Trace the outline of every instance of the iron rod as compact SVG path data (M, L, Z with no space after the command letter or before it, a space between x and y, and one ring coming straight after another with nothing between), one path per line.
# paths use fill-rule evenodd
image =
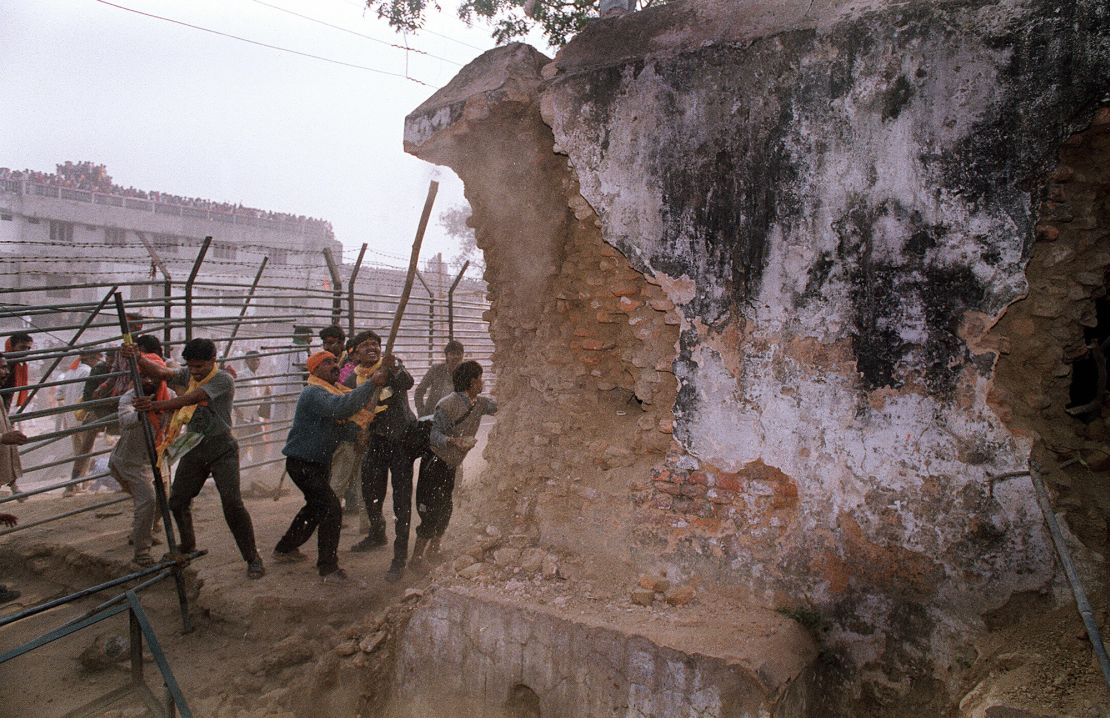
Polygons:
M353 337L356 333L355 322L356 308L355 291L357 278L359 273L368 247L367 243L362 243L359 253L350 275L348 289L348 334L349 338Z
M1057 520L1047 490L1039 473L1039 466L1031 462L1029 475L1035 491L1037 501L1048 527L1058 557L1062 566L1076 602L1077 608L1084 624L1102 673L1105 684L1110 688L1110 658L1102 641L1097 622Z
M242 321L248 310L255 291L269 260L269 256L264 256L255 277L236 322L229 337L223 354L227 357L231 357L231 348L242 323Z
M469 260L465 261L450 287L448 293L448 326L449 340L454 340L454 314L455 302L454 297L456 289L463 277L469 265Z
M323 248L323 254L327 268L331 278L332 304L331 324L335 326L339 326L341 320L342 306L342 276L331 252L330 248Z
M58 520L97 509L107 507L130 499L129 495L123 497L114 499L63 513L55 516L33 522L20 525L16 527L0 531L0 536L9 534L28 529ZM80 481L91 480L92 477L86 477ZM4 625L0 622L0 626Z
M84 322L77 330L67 345L72 348L84 332L107 303L113 293L118 288L113 286ZM47 379L56 367L60 364L64 357L57 357L42 375L38 384L31 390L26 402L18 406L17 411L14 413L19 416L29 404Z
M145 440L145 445L152 474L157 503L163 520L167 548L170 554L177 554L177 543L171 519L165 485L163 479L154 431L148 413L144 411L137 411ZM180 569L175 569L175 580L184 633L189 633L192 629L184 580ZM122 294L115 292L114 298L124 345L130 347L134 344L125 310ZM132 354L128 359L135 401L144 398L142 379L136 357Z
M0 628L57 607L126 583L133 580L156 573L176 565L179 561L163 561L110 580L25 609L9 616L0 617ZM183 556L181 561L187 563L207 554L207 550L198 550Z

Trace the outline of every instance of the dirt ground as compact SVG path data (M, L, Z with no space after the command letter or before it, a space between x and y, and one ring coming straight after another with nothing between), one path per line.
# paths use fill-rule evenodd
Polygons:
M340 672L334 658L345 657L359 676L373 676L373 661L388 653L389 624L415 601L403 601L407 590L428 586L429 580L410 571L400 583L390 585L383 580L392 553L389 548L362 554L351 553L348 548L358 540L357 519L345 514L339 560L354 582L341 586L320 583L314 565L315 537L303 548L310 560L301 564L276 565L268 555L303 501L288 479L278 500L249 488L269 489L278 485L281 463L251 471L243 480L245 500L252 517L259 549L267 563L267 576L251 582L224 521L214 486L209 482L193 506L199 547L210 551L190 567L189 593L195 630L184 636L173 580L165 581L140 596L183 693L197 716L329 715L330 711L299 711L315 689L356 709L376 690L373 679L346 681L350 690L323 690ZM130 504L125 502L0 538L0 581L23 592L21 598L0 608L1 616L130 572ZM83 666L79 656L100 636L127 635L126 613L0 665L0 717L62 715L128 682L127 660L95 671ZM115 594L111 590L0 629L0 650L10 649L76 617ZM122 496L105 492L64 499L52 492L3 507L25 523ZM466 461L459 499L484 468L480 445ZM116 703L106 715L146 715L136 697ZM147 682L161 694L157 667L147 660ZM488 435L489 426L483 426L480 439Z

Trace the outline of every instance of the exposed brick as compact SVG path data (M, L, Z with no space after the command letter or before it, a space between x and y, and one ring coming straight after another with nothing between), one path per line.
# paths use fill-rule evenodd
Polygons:
M737 492L741 490L742 486L742 482L739 476L734 473L719 472L716 476L715 485L719 490L733 492Z
M664 494L675 495L679 495L681 492L681 487L674 483L659 481L654 484L656 490Z
M707 497L709 501L715 504L733 504L737 499L737 495L735 492L721 489L710 489L707 493Z
M686 483L681 486L681 494L693 498L705 497L708 488L704 485L690 483Z
M618 306L621 311L626 313L630 313L642 306L643 302L631 299L626 296L621 296Z
M612 349L615 344L596 338L589 337L582 339L580 344L582 349L589 351L596 351Z
M609 287L609 292L614 295L620 297L629 297L639 295L639 286L633 282L623 282L619 283L615 283Z
M673 505L673 497L667 494L658 494L653 498L653 503L656 508L662 510L670 510Z

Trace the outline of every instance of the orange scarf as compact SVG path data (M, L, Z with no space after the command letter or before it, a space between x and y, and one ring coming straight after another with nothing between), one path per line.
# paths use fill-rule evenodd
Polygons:
M163 439L163 432L161 424L161 412L149 411L147 415L155 436L155 447L160 446ZM160 381L152 397L151 398L156 401L165 401L171 398L169 389L165 381ZM154 363L164 366L164 360L156 354L152 353L143 353L142 357Z
M11 364L11 369L13 376L13 387L26 387L29 383L29 375L27 363L24 361L18 361ZM29 391L26 390L16 393L16 406L21 407L25 405L29 398ZM13 348L10 336L5 343L5 352L12 352Z
M317 377L314 375L310 375L306 383L311 386L317 386L334 395L341 396L348 394L353 389L341 384L333 384ZM352 421L361 429L365 430L374 419L374 413L364 408L362 408L348 420L342 420L336 423L341 424L347 421Z

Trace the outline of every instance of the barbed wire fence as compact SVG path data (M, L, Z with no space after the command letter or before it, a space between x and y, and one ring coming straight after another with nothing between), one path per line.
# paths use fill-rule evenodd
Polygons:
M315 348L319 329L335 323L348 334L372 328L384 337L395 313L404 276L397 267L362 264L363 250L355 263L340 264L316 250L280 250L302 256L295 264L271 263L265 253L260 263L206 257L213 243L207 237L191 259L161 257L143 243L125 242L93 257L21 259L20 264L56 261L67 266L45 275L18 269L16 285L0 289L0 334L30 334L35 346L29 351L5 353L8 363L26 362L30 370L28 385L0 391L11 402L10 419L32 440L19 450L24 468L18 491L0 498L0 505L79 487L99 487L109 479L106 462L114 444L115 398L81 400L88 377L73 372L83 353L110 351L120 344L119 325L111 313L110 296L117 290L127 297L126 310L143 316L141 333L158 335L167 358L179 357L181 346L191 337L207 337L216 343L221 363L236 372L235 416L249 419L236 428L245 476L276 475L280 454L305 377L304 363L309 347L294 341L295 333L308 333ZM493 348L484 316L488 308L484 283L467 275L468 265L451 274L441 262L420 272L393 348L417 381L443 357L443 347L452 337L465 344L467 357L481 362L494 382L491 363ZM0 535L31 530L128 500L127 495L107 494L104 501L61 506L47 517L1 530ZM243 357L250 350L263 362L257 373L247 370ZM116 379L125 372L106 372L94 377L97 383ZM0 257L0 272L13 262L12 257ZM21 391L31 394L25 404L18 401ZM111 271L97 265L111 262ZM272 248L258 246L260 254Z

